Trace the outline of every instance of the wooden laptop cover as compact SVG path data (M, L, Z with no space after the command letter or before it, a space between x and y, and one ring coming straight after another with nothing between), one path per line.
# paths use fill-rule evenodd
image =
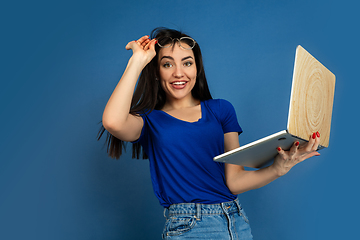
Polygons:
M296 50L296 55L293 76L293 80L291 94L291 99L288 118L288 132L293 135L308 141L310 134L318 131L321 134L320 145L324 147L328 147L329 143L334 94L335 86L335 75L331 72L303 48L299 45Z

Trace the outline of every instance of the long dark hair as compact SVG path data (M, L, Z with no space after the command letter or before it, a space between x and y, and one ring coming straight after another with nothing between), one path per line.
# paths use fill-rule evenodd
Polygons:
M156 43L155 47L156 55L147 65L143 70L139 78L138 83L133 96L130 110L130 114L135 115L150 113L153 109L161 110L166 102L166 95L157 79L159 78L158 54L161 48ZM212 99L212 97L208 87L203 64L201 51L199 45L196 43L192 50L195 57L197 72L196 82L194 87L192 90L192 96L196 99L202 101ZM107 145L107 151L110 157L118 159L122 153L122 149L126 150L126 146L125 142L115 137L107 131L106 143ZM182 37L189 37L189 36L179 31L161 27L153 30L150 35L150 38L163 39L169 37L173 39L178 39ZM132 154L132 158L136 158L139 159L142 152L142 158L147 158L146 154L139 143L133 143ZM98 135L98 140L100 139L106 130L102 125Z

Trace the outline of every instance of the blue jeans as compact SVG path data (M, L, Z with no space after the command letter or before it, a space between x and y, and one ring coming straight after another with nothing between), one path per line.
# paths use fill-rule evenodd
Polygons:
M250 227L249 222L244 211L239 203L238 199L233 201L216 204L206 204L192 203L174 204L169 207L167 217L165 214L167 209L165 209L164 214L166 218L166 221L163 233L163 239L204 239L208 240L213 239L217 239L224 240L228 239L233 240L246 240L253 239Z

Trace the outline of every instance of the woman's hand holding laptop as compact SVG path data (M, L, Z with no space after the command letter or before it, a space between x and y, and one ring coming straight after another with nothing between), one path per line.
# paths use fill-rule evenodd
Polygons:
M320 133L316 132L311 135L308 143L307 143L302 146L300 146L298 141L295 142L288 152L279 147L277 149L279 154L275 157L274 162L270 167L271 167L276 171L279 176L282 176L289 172L292 167L301 162L311 157L321 155L317 151L320 141Z

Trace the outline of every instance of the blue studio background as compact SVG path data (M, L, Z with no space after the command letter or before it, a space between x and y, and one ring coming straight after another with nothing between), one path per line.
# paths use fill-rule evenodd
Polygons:
M121 76L131 52L125 50L126 43L148 33L158 25L182 30L194 37L202 48L206 73L214 98L224 98L233 103L244 131L239 140L242 145L283 129L286 125L295 49L299 43L317 58L337 76L330 147L321 151L322 155L298 165L287 175L265 187L239 195L240 200L250 220L255 239L297 240L304 239L353 239L358 232L359 198L358 191L359 176L358 137L360 133L357 124L359 86L358 68L359 44L359 4L349 0L255 1L177 1L35 1L8 1L0 6L1 38L1 76L0 98L2 135L0 149L0 239L8 240L19 239L74 239L78 240L99 239L160 239L164 221L162 208L153 194L147 161L131 159L130 145L126 154L118 161L107 157L103 138L99 143L96 138L103 109L111 93Z

